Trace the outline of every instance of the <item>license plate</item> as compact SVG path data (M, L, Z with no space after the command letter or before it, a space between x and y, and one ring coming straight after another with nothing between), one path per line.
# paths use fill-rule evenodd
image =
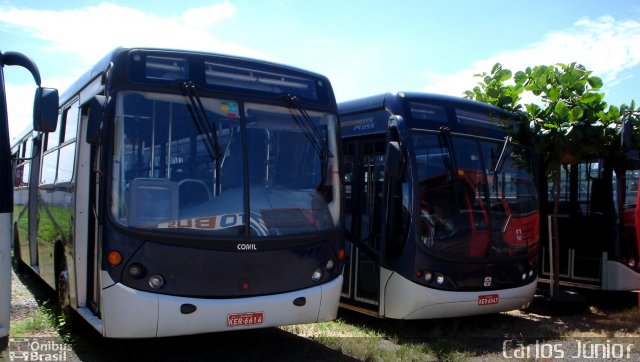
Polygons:
M229 314L227 318L227 326L233 327L238 326L254 325L258 325L263 323L263 312L248 312L250 313Z
M482 295L478 297L478 305L485 305L498 304L499 302L499 295L497 294L493 294L491 295Z

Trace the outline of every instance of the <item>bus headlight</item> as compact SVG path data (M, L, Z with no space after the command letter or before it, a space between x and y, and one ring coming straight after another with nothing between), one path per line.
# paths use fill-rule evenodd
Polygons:
M437 275L436 273L436 283L439 285L443 285L445 280L445 279L444 275L438 273Z
M129 276L130 276L137 279L144 277L145 272L145 268L140 264L136 263L132 263L127 270Z
M634 258L632 256L628 261L628 265L630 268L634 268L636 264L636 262Z
M157 274L150 276L148 282L151 288L157 289L163 286L164 284L164 279L161 275Z
M526 280L527 276L527 273L523 273L521 277L523 281Z
M430 282L433 278L433 273L429 271L428 271L424 273L424 279L426 282Z
M335 262L331 259L329 260L328 260L325 266L325 269L329 271L333 269L335 265Z
M319 282L321 279L323 275L323 273L321 269L316 269L312 274L312 276L311 277L314 282Z

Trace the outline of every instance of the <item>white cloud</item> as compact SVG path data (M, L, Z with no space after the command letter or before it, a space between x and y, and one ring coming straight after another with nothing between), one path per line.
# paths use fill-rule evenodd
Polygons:
M275 61L278 59L245 46L222 40L215 36L212 27L234 17L236 10L232 4L226 1L214 5L187 9L181 13L165 17L150 12L106 2L94 6L65 10L42 10L11 6L0 6L0 23L14 27L19 33L26 33L30 38L45 42L46 58L63 64L69 60L74 59L73 69L66 69L65 78L54 79L47 77L43 85L56 87L62 92L79 76L102 57L117 46L132 47L154 47L188 49L238 55ZM14 136L31 122L31 108L34 86L7 83L11 135Z
M11 85L7 84L7 92L6 96L7 100L7 108L9 120L9 131L12 144L13 142L13 138L15 137L30 125L32 121L33 100L36 87L35 84L29 85Z
M206 7L191 8L176 16L164 17L130 7L104 2L98 5L84 8L58 11L29 9L14 7L0 7L0 21L16 26L29 33L35 38L49 42L51 50L77 56L84 61L91 64L117 46L142 46L176 48L210 51L265 58L270 57L255 50L219 39L209 30L212 26L226 19L232 18L236 12L234 6L227 1ZM53 28L50 24L57 24Z
M36 84L32 81L29 83L24 84L10 83L6 82L6 88L7 108L9 119L9 132L11 138L15 137L29 126L30 126L33 120L33 101L36 88ZM51 78L46 80L42 85L46 87L59 84L71 84L75 79L67 77L65 78ZM5 73L13 72L13 68L5 68ZM63 88L58 91L62 92Z
M577 21L572 28L566 30L547 33L537 42L516 50L504 52L486 59L479 60L471 64L467 68L451 74L436 74L432 72L422 73L428 82L423 91L461 96L464 91L473 88L479 80L472 75L484 72L489 72L496 62L500 62L504 67L514 71L523 70L527 67L545 64L566 63L576 62L582 64L605 82L605 91L607 85L612 86L629 76L624 72L640 64L640 21L634 20L619 21L609 16L596 19L584 18Z

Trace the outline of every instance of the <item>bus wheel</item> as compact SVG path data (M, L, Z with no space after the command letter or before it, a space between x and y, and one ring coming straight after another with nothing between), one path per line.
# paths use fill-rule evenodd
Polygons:
M69 277L65 262L59 262L60 264L59 268L57 268L56 277L56 290L58 302L61 310L70 305L69 286Z

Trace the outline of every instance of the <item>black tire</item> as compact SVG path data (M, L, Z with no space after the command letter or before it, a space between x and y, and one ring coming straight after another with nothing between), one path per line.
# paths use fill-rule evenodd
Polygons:
M17 232L17 225L14 225L14 230L13 245L13 257L12 262L14 270L17 272L22 270L23 262L21 258L21 252L18 233Z
M70 305L69 278L65 259L64 258L64 254L64 252L56 253L56 267L55 269L56 277L55 281L57 302L61 309L64 309Z
M69 300L68 279L68 273L65 269L57 275L56 280L56 290L58 303L61 309L66 308L70 304Z
M9 337L7 336L3 336L5 337L0 337L0 352L1 352L5 351L8 347L9 341Z

